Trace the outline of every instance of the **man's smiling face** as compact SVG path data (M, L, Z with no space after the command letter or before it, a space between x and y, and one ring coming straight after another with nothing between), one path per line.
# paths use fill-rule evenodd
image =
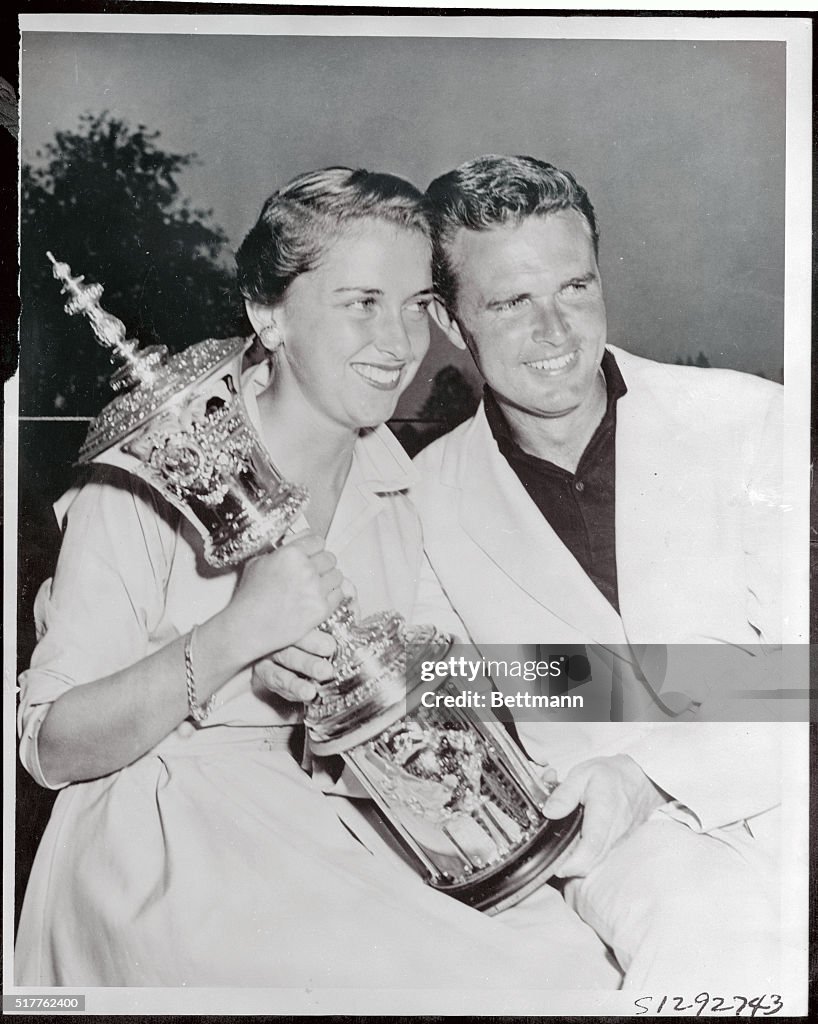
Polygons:
M583 216L572 209L543 215L532 215L520 222L480 231L460 229L449 247L450 261L457 280L456 319L481 373L502 404L543 419L580 415L595 399L595 385L606 342L606 312L591 233Z

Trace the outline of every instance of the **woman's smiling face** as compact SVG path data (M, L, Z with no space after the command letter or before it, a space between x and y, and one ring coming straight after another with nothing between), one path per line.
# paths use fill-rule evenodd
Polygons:
M283 338L276 371L278 387L296 388L313 409L338 425L358 430L383 423L393 415L399 396L411 381L429 346L430 332L427 310L432 297L430 241L419 231L400 227L380 219L370 218L345 225L326 247L316 267L295 277L275 311L275 321Z

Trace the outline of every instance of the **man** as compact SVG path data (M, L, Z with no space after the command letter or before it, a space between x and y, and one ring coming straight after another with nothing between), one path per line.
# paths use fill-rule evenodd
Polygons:
M665 366L608 345L595 212L586 192L570 175L534 158L489 156L473 160L432 182L427 193L435 215L435 278L438 322L453 344L469 350L487 385L475 417L425 450L416 461L423 480L413 495L422 517L428 559L472 642L482 649L498 644L586 645L594 657L593 686L608 665L612 718L641 720L642 724L517 722L520 739L533 760L550 761L566 777L546 808L553 818L585 804L582 838L561 869L567 899L614 950L631 987L677 984L693 994L709 984L739 985L780 978L776 890L781 742L801 742L789 726L729 724L731 687L760 689L775 663L762 652L781 641L781 387L729 371ZM712 672L697 645L740 654Z

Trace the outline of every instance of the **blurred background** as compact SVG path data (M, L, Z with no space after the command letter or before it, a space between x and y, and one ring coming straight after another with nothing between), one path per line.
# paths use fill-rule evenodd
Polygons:
M234 328L241 308L231 290L234 253L270 191L304 170L335 164L393 171L424 188L434 176L481 152L529 153L571 170L589 190L602 225L601 259L614 343L666 361L698 359L780 379L782 365L785 96L785 46L771 42L372 38L24 32L22 41L23 279L23 414L93 414L107 395L92 383L96 366L77 345L87 328L62 345L69 331L44 260L44 245L90 278L105 283L107 301L141 339L181 345ZM470 362L437 339L427 367L401 402L404 417L419 413L436 370L451 363L476 384Z
M516 39L23 32L21 52L21 208L19 657L26 665L34 642L31 609L36 588L52 571L59 538L49 505L72 480L72 463L91 417L108 401L109 365L84 321L68 319L45 250L106 289L102 304L126 323L130 336L178 349L201 339L248 332L234 283L233 254L271 191L301 171L336 164L392 171L421 186L468 158L487 152L532 154L573 172L590 193L601 222L601 261L612 343L658 360L727 367L783 380L785 44L694 40ZM393 428L411 453L470 414L479 397L479 382L469 359L436 335L427 361L399 405ZM39 833L33 823L19 840L18 891ZM49 803L51 794L32 794L22 777L21 801Z

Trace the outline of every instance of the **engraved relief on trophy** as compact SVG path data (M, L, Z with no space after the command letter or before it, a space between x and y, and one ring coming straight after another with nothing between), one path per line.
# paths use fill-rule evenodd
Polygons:
M226 394L223 398L215 388L209 396L196 393L186 401L162 413L140 434L124 446L124 450L136 456L158 473L181 501L195 498L207 506L214 507L222 503L231 486L231 478L249 467L253 438L235 409L238 402L229 375L221 378Z
M540 820L515 786L509 784L490 742L456 717L446 719L420 708L352 752L359 767L365 767L371 784L380 791L393 816L410 832L434 864L436 876L464 882L473 872L489 867L533 837Z

